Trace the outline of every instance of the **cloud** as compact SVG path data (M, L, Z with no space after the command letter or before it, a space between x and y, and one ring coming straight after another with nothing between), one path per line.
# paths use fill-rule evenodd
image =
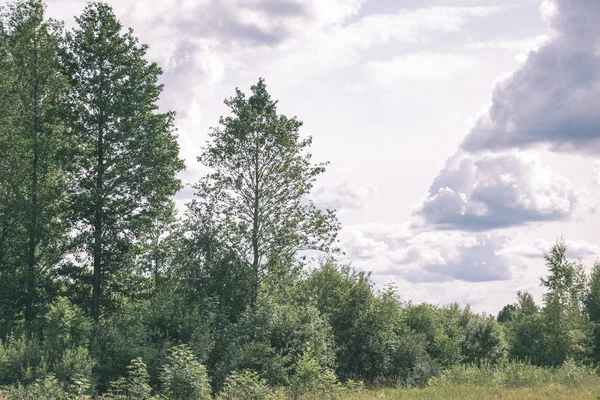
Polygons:
M596 161L594 164L594 166L592 174L592 179L594 184L596 185L600 185L600 161Z
M502 250L502 254L513 254L528 258L541 258L544 254L548 252L555 242L542 239L534 239L536 240L520 241L509 246ZM582 259L600 254L600 247L584 240L578 240L566 239L565 242L567 246L567 257L571 259Z
M436 243L429 243L429 247L424 251L439 251L441 261L425 263L410 272L407 277L411 282L442 282L452 280L459 280L467 282L484 282L509 280L512 276L510 259L498 253L507 240L505 236L476 235L464 238L454 243L448 248L436 248Z
M554 37L536 51L532 51L519 69L497 84L493 92L491 108L476 123L462 144L462 148L471 152L517 148L546 147L554 151L590 155L597 155L600 150L600 114L597 109L600 102L600 2L593 0L545 0L542 7L543 16L549 20L555 31Z
M499 12L504 8L493 6L450 7L443 6L404 10L389 14L369 14L347 23L334 24L310 31L294 40L290 40L280 47L280 54L264 67L271 76L285 71L286 81L290 85L308 78L360 63L365 52L395 43L412 43L427 42L435 33L457 32L471 19ZM364 71L369 74L370 69L381 67L382 65L365 63ZM385 59L378 62L385 63Z
M482 63L475 58L452 54L417 53L408 55L396 57L388 61L375 61L369 62L363 67L368 77L376 84L385 87L407 79L449 79L461 74L475 73Z
M483 49L492 49L513 50L522 51L537 50L545 43L549 40L549 37L545 35L520 39L499 39L487 41L470 42L464 46L468 49L480 50Z
M459 152L447 161L446 166L435 179L430 188L428 197L418 206L415 214L423 218L425 223L440 229L460 229L470 231L481 231L522 225L533 222L568 220L576 210L580 198L567 179L558 175L548 166L541 163L538 154L502 154L479 156L468 156Z
M495 234L470 234L458 232L430 231L418 232L410 231L408 224L367 224L353 226L344 228L340 235L341 244L346 254L342 261L350 262L358 268L373 271L374 275L393 277L414 283L435 282L445 282L457 280L468 282L484 282L511 279L513 263L508 255L500 254L507 241L507 236Z
M318 187L312 192L310 196L313 201L319 208L340 210L347 209L359 209L365 207L371 197L377 193L376 189L372 187L367 187L346 182L343 182L336 185L328 186L322 186Z
M217 40L220 44L228 46L246 45L256 45L275 46L305 30L342 21L358 12L362 4L363 0L310 0L306 1L294 0L203 0L199 1L166 1L153 7L147 7L146 3L140 1L130 2L130 12L153 26L170 26L176 35L184 38L195 37Z

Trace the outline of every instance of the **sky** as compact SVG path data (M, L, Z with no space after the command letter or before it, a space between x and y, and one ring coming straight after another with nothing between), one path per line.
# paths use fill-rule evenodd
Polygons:
M392 281L403 299L441 304L457 301L481 312L496 313L503 305L516 301L516 291L531 291L539 301L542 293L538 279L546 273L543 255L561 235L568 242L569 256L590 268L600 254L600 218L597 211L600 187L600 0L161 0L109 0L120 21L149 46L148 57L164 69L161 108L177 111L178 138L188 168L180 175L185 183L193 183L207 171L196 160L217 120L228 111L222 100L233 95L236 86L245 91L263 77L273 98L279 99L279 111L304 121L300 134L313 137L314 160L332 162L311 195L317 206L336 208L343 226L339 241L346 254L339 260L371 273L379 288ZM69 28L86 3L78 0L47 0L49 16L63 20ZM194 192L187 187L175 197L180 205L190 200Z

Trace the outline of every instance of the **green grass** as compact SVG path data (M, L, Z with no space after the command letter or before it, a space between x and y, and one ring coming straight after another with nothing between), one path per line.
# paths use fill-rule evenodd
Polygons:
M405 400L485 400L489 399L500 400L587 400L600 400L600 378L594 378L576 386L569 386L553 384L531 387L510 388L498 386L489 387L461 385L438 387L430 387L422 389L394 389L366 390L361 393L348 396L350 400L392 399Z

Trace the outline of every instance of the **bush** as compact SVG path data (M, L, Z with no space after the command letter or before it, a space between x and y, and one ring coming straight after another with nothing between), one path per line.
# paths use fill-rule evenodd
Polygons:
M3 344L0 340L0 385L9 385L18 383L25 385L29 384L38 379L43 378L48 374L48 368L41 344L36 338L28 339L23 336L19 337L9 336Z
M307 393L321 399L329 398L333 399L339 397L342 386L338 381L334 372L325 366L321 365L315 356L311 346L307 344L303 353L295 363L295 369L289 389L290 397L296 399Z
M223 391L221 394L222 399L227 400L264 400L272 397L272 392L267 383L266 380L260 378L257 372L246 369L241 372L235 372L228 376L225 382Z
M67 350L85 347L89 344L91 331L91 322L80 308L72 304L67 298L59 297L50 307L44 318L42 330L44 339L44 346L49 358L49 362L54 363L59 362Z
M9 388L6 394L6 399L9 400L33 399L38 400L66 400L74 398L69 396L64 390L62 385L51 373L45 376L37 379L32 383L26 387L21 386L20 384L13 388Z
M141 358L135 358L127 367L127 379L121 377L115 381L109 384L109 390L103 398L116 400L119 399L130 399L143 400L150 399L152 390L149 384L150 377L147 371L147 367L144 363Z
M79 395L81 395L88 392L92 385L93 378L92 369L96 362L91 358L86 348L79 347L74 349L67 349L60 360L52 369L58 380L64 383L69 390Z
M180 345L172 348L168 358L169 362L164 366L160 376L164 396L172 400L197 400L212 399L210 384L205 367L199 363L187 345Z
M216 345L210 361L217 361L211 364L215 387L220 389L231 372L247 369L254 370L272 386L288 386L294 370L294 363L302 355L304 343L310 343L319 364L332 368L335 364L334 345L330 326L314 305L291 302L289 297L274 295L269 298L260 298L255 308L250 308L241 314L237 323L226 325L217 339Z

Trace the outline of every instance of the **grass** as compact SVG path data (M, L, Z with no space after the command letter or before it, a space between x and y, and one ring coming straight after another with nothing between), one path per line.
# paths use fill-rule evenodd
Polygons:
M479 367L463 365L458 365L444 372L441 376L431 379L428 386L420 389L392 388L347 390L340 392L340 395L331 397L353 400L397 399L402 400L523 400L600 400L600 376L597 369L587 367L569 361L560 367L554 368L546 368L538 367L519 362L507 363L500 367L483 366ZM320 397L305 397L306 400Z
M422 389L394 389L366 390L361 393L346 397L350 400L377 400L381 399L417 400L519 400L600 400L600 378L595 378L576 386L568 386L556 384L552 384L534 387L528 387L510 388L498 386L484 387L486 386L452 385L441 387L430 387Z

